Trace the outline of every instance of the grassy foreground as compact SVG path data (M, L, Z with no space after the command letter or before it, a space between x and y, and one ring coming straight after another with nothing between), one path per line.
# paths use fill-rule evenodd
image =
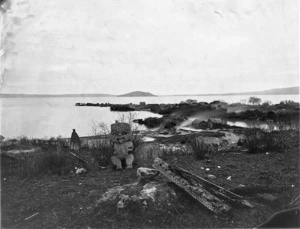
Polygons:
M119 185L127 184L136 181L136 170L113 171L109 169L92 171L85 175L43 175L22 179L15 176L11 177L1 177L1 210L2 216L1 223L2 228L170 228L223 227L238 228L253 227L264 221L276 211L284 208L292 197L295 192L299 191L299 147L281 152L273 152L254 154L232 151L210 154L208 160L195 161L192 156L173 156L165 157L166 161L170 163L176 160L178 166L182 167L204 178L208 173L217 176L213 182L226 188L230 189L242 184L255 190L262 188L277 198L275 201L263 201L253 198L249 192L243 194L256 206L252 209L234 209L230 215L224 216L217 216L208 211L195 201L186 195L181 207L160 215L141 213L132 215L125 210L117 211L116 206L95 207L96 202L107 189ZM204 171L201 167L210 168L209 172ZM226 179L231 175L231 180Z

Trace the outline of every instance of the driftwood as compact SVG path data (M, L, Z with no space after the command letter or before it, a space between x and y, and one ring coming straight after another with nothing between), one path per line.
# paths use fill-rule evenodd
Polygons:
M69 151L69 153L71 156L71 157L75 162L77 164L80 166L87 167L89 166L89 163L85 160L78 156L74 153Z
M186 191L190 195L199 202L213 212L218 214L228 212L232 208L232 204L237 204L243 206L253 207L247 200L243 199L243 197L229 191L202 178L195 175L183 169L176 166L170 165L165 162L159 158L157 156L154 160L153 167L161 172L160 173L173 182L178 186Z

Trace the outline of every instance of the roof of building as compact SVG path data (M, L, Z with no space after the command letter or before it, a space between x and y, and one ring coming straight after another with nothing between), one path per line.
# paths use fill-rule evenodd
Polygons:
M209 121L209 120L213 123L219 124L223 122L222 121L220 118L211 118L207 121Z

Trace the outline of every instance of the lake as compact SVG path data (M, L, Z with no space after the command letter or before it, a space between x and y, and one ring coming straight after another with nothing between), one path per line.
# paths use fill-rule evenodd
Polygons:
M92 135L92 130L93 122L98 123L103 122L109 125L115 122L122 114L129 115L125 112L111 112L109 108L93 107L85 107L75 106L75 103L109 103L124 104L129 103L138 104L142 101L148 103L179 103L188 99L193 99L199 101L211 102L215 100L223 100L229 103L247 101L250 95L234 95L230 96L169 96L147 97L94 97L50 98L0 98L0 134L7 138L14 138L23 135L32 138L47 138L60 136L65 137L70 137L72 129L76 129L79 136L83 136ZM264 95L259 97L264 101L270 101L274 104L284 100L291 100L299 102L299 95ZM141 112L135 112L135 119L150 117L160 117L160 115L143 111ZM139 128L143 128L141 125Z

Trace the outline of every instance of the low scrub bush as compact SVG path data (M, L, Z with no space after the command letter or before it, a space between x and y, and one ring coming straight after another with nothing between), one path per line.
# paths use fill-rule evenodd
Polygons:
M70 170L71 166L72 166L70 162L68 164L68 157L65 153L61 151L53 150L47 149L49 150L44 151L37 155L33 158L28 158L24 164L25 172L28 176L38 175L45 174L51 174L62 175Z
M296 131L275 131L269 132L259 129L248 129L245 131L246 143L246 147L248 148L248 152L252 154L258 153L262 153L268 151L276 151L280 152L285 150L289 148L298 147L297 134L295 136Z
M193 152L193 156L195 160L202 160L204 159L206 154L208 153L208 149L203 140L199 141L196 139L195 139L191 141L191 145Z
M38 176L48 174L62 175L68 173L72 167L72 162L64 152L57 151L56 149L46 149L40 150L30 154L31 155L23 155L17 159L8 161L7 164L2 164L1 168L2 176L14 176L22 178Z
M99 145L93 149L91 149L91 153L92 157L94 157L99 166L108 166L110 162L110 159L113 154L113 150L111 146L109 145Z

